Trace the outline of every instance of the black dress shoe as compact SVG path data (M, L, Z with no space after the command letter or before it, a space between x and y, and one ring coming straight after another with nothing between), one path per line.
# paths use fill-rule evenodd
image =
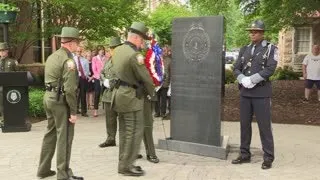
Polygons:
M71 176L71 178L70 176L68 180L84 180L84 178L83 177L75 176Z
M147 155L147 160L150 162L155 163L159 163L159 158L158 160L157 156L151 156Z
M140 170L140 171L135 168L133 168L131 169L122 171L118 171L118 173L123 174L125 176L143 176L145 174L143 170Z
M116 145L115 141L107 141L105 142L100 144L99 147L102 148L114 146L116 146Z
M42 179L52 176L56 175L56 172L51 170L49 172L42 174L36 175L41 179Z
M239 157L233 160L232 159L232 164L239 164L246 163L250 163L251 159L250 157L246 158L244 158L241 156L239 156Z
M154 117L160 117L160 114L155 114Z
M272 162L268 161L264 161L262 164L261 168L265 170L268 169L270 169L272 166Z
M140 159L144 157L140 154L138 154L137 157L137 159Z

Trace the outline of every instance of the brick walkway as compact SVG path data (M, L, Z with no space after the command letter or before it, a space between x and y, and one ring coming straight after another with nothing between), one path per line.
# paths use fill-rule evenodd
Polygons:
M142 149L143 159L137 161L137 165L142 166L146 172L146 176L138 178L151 180L156 179L173 180L177 179L204 180L246 180L250 179L255 180L293 180L313 180L320 179L320 127L312 126L273 124L275 141L276 158L273 168L267 171L261 170L262 156L260 141L257 129L257 124L253 124L252 154L253 152L252 163L241 165L233 165L229 162L237 156L237 151L239 147L239 123L225 122L222 125L224 135L230 136L231 151L227 161L212 158L167 151L157 150L157 154L160 159L160 164L155 164L149 163L145 158L145 154L143 144ZM71 161L71 166L75 174L84 176L86 180L137 179L133 177L126 177L117 174L118 152L118 146L109 148L102 149L98 148L98 144L105 140L105 125L103 117L99 116L98 118L82 118L77 122ZM32 131L25 133L0 133L0 180L32 180L37 179L36 174L41 143L47 122L45 121L39 123L33 124ZM159 138L163 139L165 137L160 119L156 119L154 125L154 138L156 143ZM170 125L170 121L164 121L164 124L167 136L169 135ZM51 167L55 168L55 158ZM55 180L55 176L47 180Z

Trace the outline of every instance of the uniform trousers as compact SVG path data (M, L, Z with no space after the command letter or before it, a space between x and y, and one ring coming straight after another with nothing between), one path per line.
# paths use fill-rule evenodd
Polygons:
M143 115L143 110L137 110L139 111L127 112L119 112L118 116L119 122L119 159L118 170L121 171L125 171L130 169L133 168L134 163L136 159L138 153L140 149L141 142L143 137L144 124Z
M114 111L111 107L111 103L109 102L105 102L104 105L105 105L106 121L106 126L107 138L106 142L111 141L115 141L115 139L117 131L117 121L118 113Z
M154 144L153 137L153 124L152 107L152 103L146 98L145 97L144 104L144 128L143 141L145 146L146 152L147 155L152 156L156 156Z
M255 114L257 121L258 126L262 145L262 148L264 152L264 156L263 157L265 161L274 161L274 144L272 131L271 120L271 98L260 98L248 97L240 96L240 109L241 143L240 150L243 158L247 158L251 157L250 147L252 134L252 125L253 114Z
M57 179L61 180L68 179L68 177L73 176L72 170L69 168L69 164L71 155L71 148L74 135L74 124L69 122L69 111L67 106L63 99L63 96L61 96L59 101L56 100L56 92L49 92L47 91L44 96L44 109L45 109L48 122L47 129L43 139L39 165L38 170L38 175L46 174L50 171L51 167L51 162L57 147L57 153L56 157L57 165Z

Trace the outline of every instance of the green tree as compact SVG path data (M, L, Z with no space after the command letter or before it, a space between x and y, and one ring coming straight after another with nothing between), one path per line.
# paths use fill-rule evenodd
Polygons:
M150 16L148 20L148 26L151 27L152 31L161 39L157 40L162 44L171 44L172 26L172 22L174 18L181 17L186 17L195 16L195 13L192 12L184 6L167 3L162 3Z
M44 0L9 0L9 2L18 6L21 10L16 24L12 26L11 30L12 44L16 45L18 50L13 52L16 58L20 59L28 48L43 37L46 38L50 38L54 34L59 34L62 27L65 26L73 26L78 28L81 30L81 34L89 40L104 40L105 37L117 35L132 23L132 21L143 20L146 18L144 10L145 6L145 1L141 0L95 0L91 1L85 0L56 0L52 1ZM45 30L43 33L39 27L40 17L40 8L42 8L44 12L44 18Z
M320 11L320 0L190 0L192 7L203 15L224 15L226 19L226 42L228 47L238 47L246 43L248 40L247 36L244 36L245 32L245 27L252 21L256 19L262 19L265 23L268 31L266 31L266 38L274 43L277 42L279 30L293 25L306 23L306 17L312 16Z
M238 2L241 8L242 6L242 11L249 16L259 16L266 21L270 28L270 29L274 29L279 30L286 27L299 24L302 24L306 22L306 17L309 17L320 12L320 1L318 0L259 0L237 0L237 4Z
M193 10L196 11L202 15L206 16L209 15L223 15L225 18L225 38L226 46L229 50L233 48L239 47L244 44L248 42L248 36L246 35L245 28L247 26L247 22L239 7L237 0L203 0L205 1L199 0L190 0Z

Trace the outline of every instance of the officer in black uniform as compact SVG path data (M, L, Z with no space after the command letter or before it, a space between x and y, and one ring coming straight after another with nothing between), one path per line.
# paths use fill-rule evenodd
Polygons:
M240 154L236 159L232 161L232 164L241 164L250 162L251 156L250 147L252 132L251 121L252 123L253 113L256 116L260 134L264 154L263 158L264 158L261 169L268 169L272 167L272 163L274 159L274 144L271 123L271 100L272 90L271 83L268 78L273 74L277 66L278 54L277 47L264 40L264 35L265 27L264 22L260 20L255 20L247 30L249 31L249 36L251 40L251 44L248 45L241 48L239 55L234 68L234 75L236 76L239 83L240 95L240 112L241 134L241 139Z

